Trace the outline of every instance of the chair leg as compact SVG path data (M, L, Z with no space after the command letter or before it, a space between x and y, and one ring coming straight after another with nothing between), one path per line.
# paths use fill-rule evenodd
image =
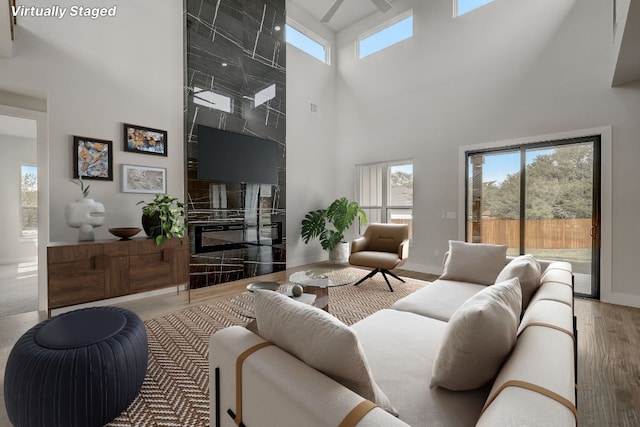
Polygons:
M389 270L385 270L384 272L389 274L396 279L404 283L407 283L404 280L390 271Z
M386 274L389 271L385 270L381 270L381 272L391 292L395 292L394 291L390 283Z
M364 277L359 280L359 281L353 285L357 286L366 280L374 276L375 274L380 273L382 274L391 292L395 292L391 285L387 276L387 274L391 275L394 278L404 283L406 283L404 280L393 273L391 271L382 269L376 268Z
M379 272L380 272L380 269L377 269L377 268L373 270L367 275L354 284L354 286L357 286L366 280L372 277Z

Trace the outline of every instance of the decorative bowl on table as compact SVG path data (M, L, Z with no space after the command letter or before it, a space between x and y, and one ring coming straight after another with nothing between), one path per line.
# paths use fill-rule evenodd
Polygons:
M118 228L109 228L108 231L115 236L120 238L122 240L127 240L139 233L142 229L138 227L120 227Z
M256 290L269 290L276 291L280 287L280 283L274 282L264 281L262 282L255 282L250 284L246 286L246 289L251 292L255 291Z

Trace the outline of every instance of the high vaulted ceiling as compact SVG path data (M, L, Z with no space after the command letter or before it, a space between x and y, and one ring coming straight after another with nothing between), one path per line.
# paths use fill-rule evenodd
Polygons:
M340 31L367 16L374 13L381 13L373 3L369 0L345 0L330 21L326 25L332 30L336 32ZM303 9L319 21L321 20L336 0L288 0L290 1ZM393 8L386 13L391 17L393 16ZM393 0L388 1L393 4Z

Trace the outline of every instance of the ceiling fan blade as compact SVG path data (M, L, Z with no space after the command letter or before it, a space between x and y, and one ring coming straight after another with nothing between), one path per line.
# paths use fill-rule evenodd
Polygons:
M344 0L336 0L328 11L325 15L321 20L322 23L325 23L329 22L338 9L342 4Z
M380 11L384 13L391 9L392 5L386 0L371 0L371 1Z

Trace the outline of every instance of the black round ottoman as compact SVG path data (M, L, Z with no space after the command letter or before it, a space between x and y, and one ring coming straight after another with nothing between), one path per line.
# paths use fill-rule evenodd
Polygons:
M80 427L101 426L111 421L127 408L137 395L144 380L148 359L148 347L146 330L143 321L134 313L125 309L114 307L97 307L77 310L62 314L42 322L28 330L17 342L11 351L5 368L4 389L5 405L9 419L16 427L27 426L76 426Z

